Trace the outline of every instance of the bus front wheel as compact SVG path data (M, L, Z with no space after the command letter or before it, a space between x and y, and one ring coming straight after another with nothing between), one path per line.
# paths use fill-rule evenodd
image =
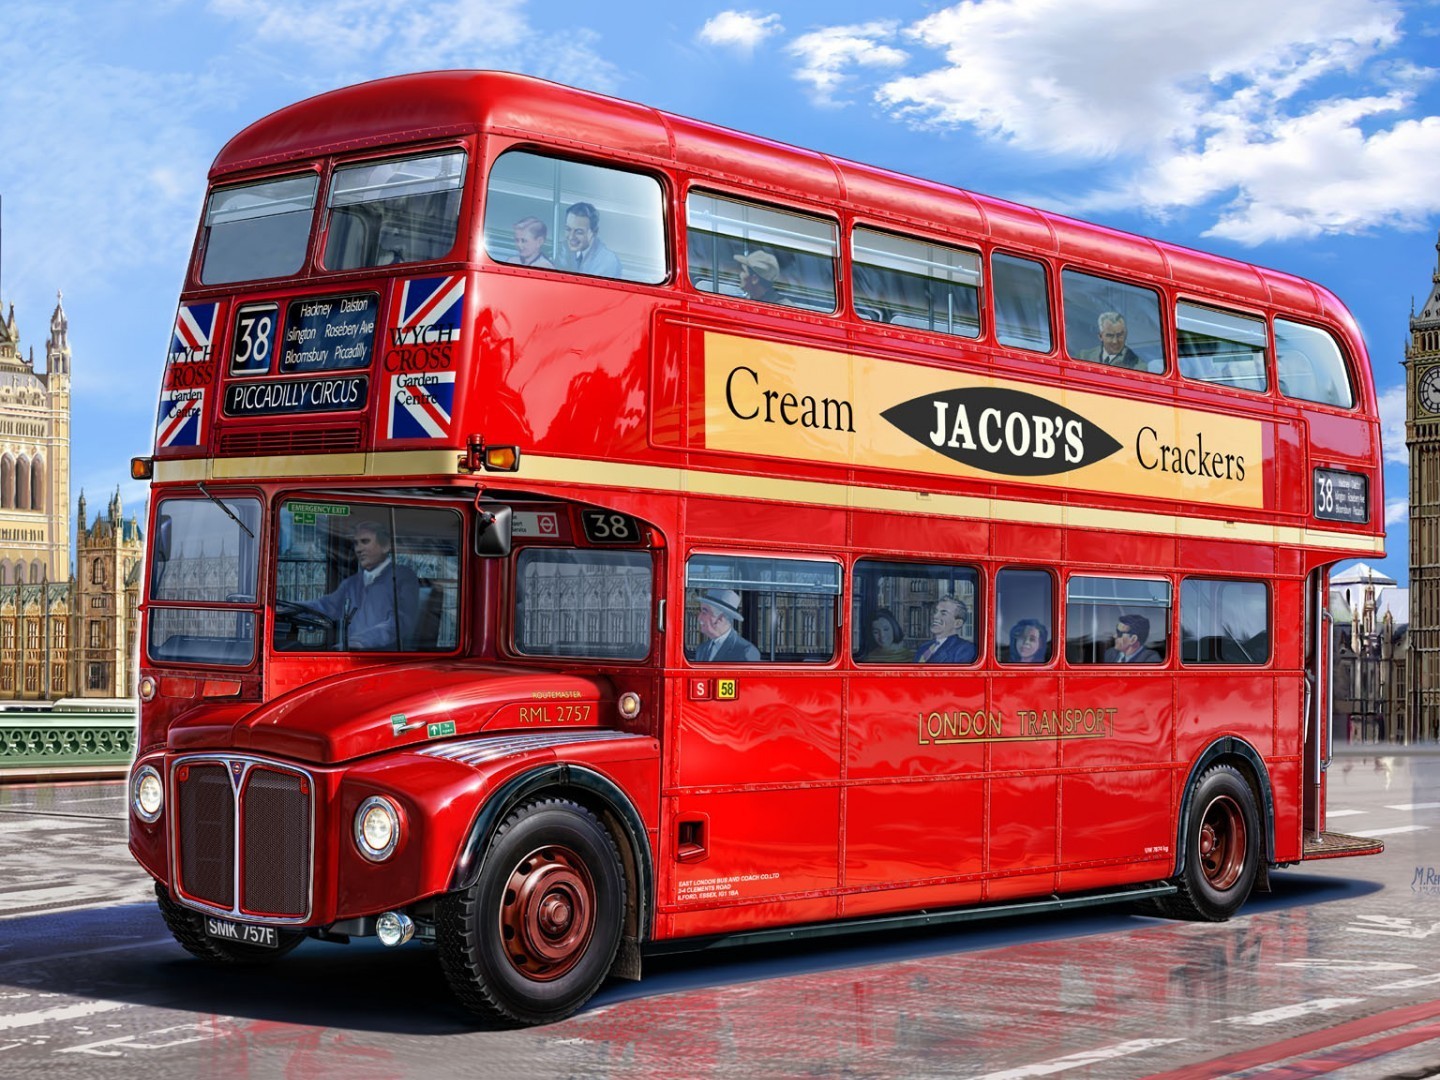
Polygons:
M1258 874L1261 845L1261 828L1254 793L1242 774L1231 765L1219 764L1205 771L1196 785L1185 822L1185 856L1176 894L1163 902L1167 914L1177 917L1207 921L1225 921L1236 913L1248 897Z
M534 1024L558 1021L582 1007L608 975L621 941L626 890L619 853L609 832L590 811L565 799L542 799L523 805L510 814L496 832L475 885L444 897L437 911L436 933L442 967L453 992L467 1008L488 1022L503 1024Z

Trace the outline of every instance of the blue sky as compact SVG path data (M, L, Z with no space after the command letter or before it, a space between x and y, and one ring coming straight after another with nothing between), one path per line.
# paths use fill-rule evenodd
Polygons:
M1402 367L1410 304L1430 292L1440 207L1440 0L1213 0L1198 6L1166 0L896 0L881 6L845 0L785 0L745 7L621 0L606 5L559 0L161 0L94 2L6 0L0 37L4 304L14 304L24 345L42 350L56 291L63 290L74 357L74 484L97 507L118 484L128 508L141 509L145 489L128 481L128 458L149 451L161 365L210 160L231 134L272 109L335 86L410 70L493 67L532 73L789 142L1301 274L1330 287L1350 305L1365 331L1386 420L1388 559L1376 564L1404 583L1408 563Z

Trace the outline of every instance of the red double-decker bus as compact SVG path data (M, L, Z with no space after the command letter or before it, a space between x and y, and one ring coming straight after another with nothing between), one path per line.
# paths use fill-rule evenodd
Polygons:
M296 103L240 132L216 158L164 373L152 469L138 751L131 775L131 844L181 945L219 963L275 959L304 938L433 942L457 996L482 1017L530 1024L570 1014L610 975L637 978L646 952L1141 898L1177 916L1227 919L1275 867L1382 846L1324 831L1330 641L1324 614L1330 566L1383 548L1379 423L1363 342L1346 309L1322 287L1293 277L512 74L447 72L380 80Z

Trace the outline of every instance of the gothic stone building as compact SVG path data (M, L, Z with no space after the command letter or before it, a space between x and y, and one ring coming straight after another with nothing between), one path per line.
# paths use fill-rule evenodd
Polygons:
M141 535L136 519L124 520L118 490L104 513L88 524L83 494L80 498L75 532L77 567L72 574L70 496L71 361L66 314L57 298L46 344L44 372L37 372L34 354L23 356L13 307L0 325L0 701L127 696L134 691L136 614L141 562Z
M1408 683L1408 725L1411 738L1430 741L1440 737L1440 263L1436 266L1428 296L1418 313L1411 311L1409 340L1405 353L1407 417L1406 442L1410 456L1409 483L1409 567L1410 607Z

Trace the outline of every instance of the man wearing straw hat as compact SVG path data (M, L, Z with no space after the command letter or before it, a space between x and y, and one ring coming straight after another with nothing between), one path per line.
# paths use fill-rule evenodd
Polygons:
M743 622L743 616L739 610L741 599L736 591L728 589L709 589L700 596L698 623L703 639L697 648L693 659L699 662L756 662L761 660L759 650L735 630L735 624Z

